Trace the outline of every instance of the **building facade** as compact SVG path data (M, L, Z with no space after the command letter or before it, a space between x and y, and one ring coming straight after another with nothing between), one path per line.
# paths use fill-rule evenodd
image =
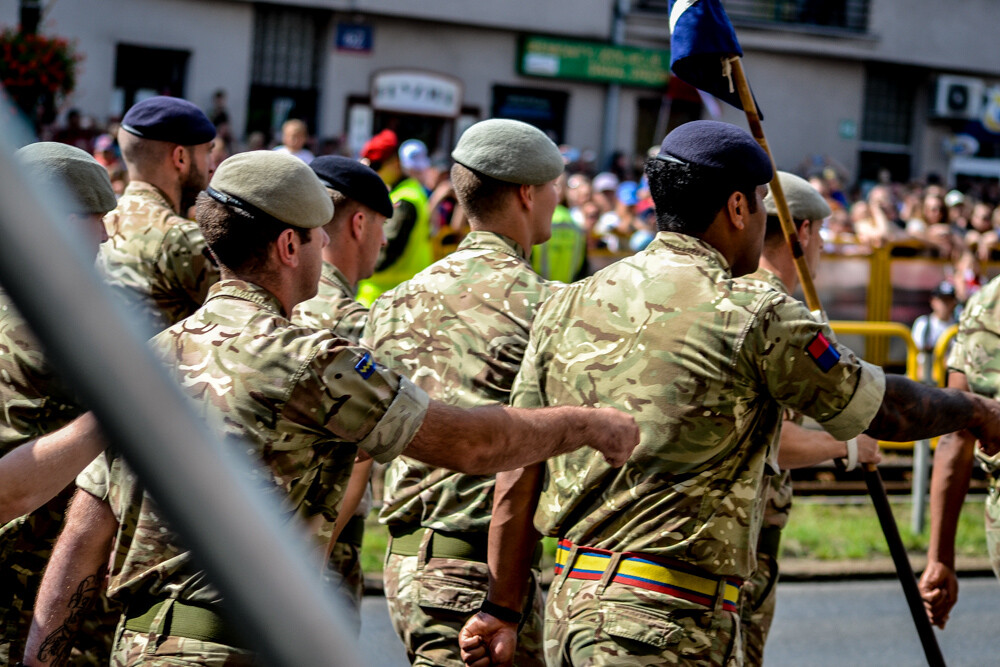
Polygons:
M372 133L391 126L404 138L419 137L437 154L446 155L463 128L491 115L520 118L546 129L556 141L596 152L602 163L615 151L640 157L678 122L703 116L744 124L739 111L701 99L695 91L668 80L668 0L509 0L471 5L457 0L301 0L258 3L247 0L46 0L40 31L72 38L85 59L70 105L101 121L118 115L142 96L159 93L182 95L209 110L215 90L227 92L230 123L238 139L258 130L273 138L284 118L303 117L318 141L335 137L347 151L356 151ZM828 164L840 165L855 178L874 180L885 170L896 180L971 172L990 174L1000 159L1000 90L1000 44L992 35L989 0L942 3L931 0L723 0L745 52L744 66L764 113L765 130L780 167L803 172ZM0 25L17 24L18 0L0 0Z

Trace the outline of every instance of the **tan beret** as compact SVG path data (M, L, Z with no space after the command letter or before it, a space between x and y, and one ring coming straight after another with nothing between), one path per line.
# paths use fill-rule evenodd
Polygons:
M832 214L827 202L819 192L803 178L787 172L779 171L778 176L793 219L820 221ZM764 201L765 207L768 215L778 215L770 185Z
M333 216L334 207L325 187L305 162L289 154L272 151L261 150L236 154L223 161L216 170L206 193L218 201L245 210L260 218L260 212L286 224L302 228L316 228L327 224Z
M560 150L541 130L524 122L508 119L488 119L472 125L461 136L452 154L452 158L458 163L477 172L501 181L522 185L540 185L554 180L563 173L565 166Z
M65 188L73 198L73 212L102 215L115 208L117 203L106 169L85 151L73 146L56 142L37 142L17 150L15 157L30 176L42 184L44 188Z

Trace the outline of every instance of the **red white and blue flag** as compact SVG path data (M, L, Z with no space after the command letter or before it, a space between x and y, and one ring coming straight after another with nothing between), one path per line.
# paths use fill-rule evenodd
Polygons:
M723 58L743 55L734 30L720 0L671 0L669 6L669 22L671 37L671 69L674 74L687 83L720 99L739 109L744 109L727 68L723 64Z

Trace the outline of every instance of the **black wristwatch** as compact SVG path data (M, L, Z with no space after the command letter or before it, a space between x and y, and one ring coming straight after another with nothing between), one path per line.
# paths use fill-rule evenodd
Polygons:
M520 625L523 620L523 615L521 612L493 603L488 600L484 600L480 609L481 611L507 623L511 623Z

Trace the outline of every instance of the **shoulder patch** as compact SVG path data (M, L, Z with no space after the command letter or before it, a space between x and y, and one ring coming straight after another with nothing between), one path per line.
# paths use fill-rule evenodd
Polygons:
M364 379L368 379L374 372L376 365L372 358L370 353L366 352L354 367L356 372Z
M840 353L836 349L826 338L822 332L818 332L806 348L808 354L823 372L827 372L837 364L841 357Z

